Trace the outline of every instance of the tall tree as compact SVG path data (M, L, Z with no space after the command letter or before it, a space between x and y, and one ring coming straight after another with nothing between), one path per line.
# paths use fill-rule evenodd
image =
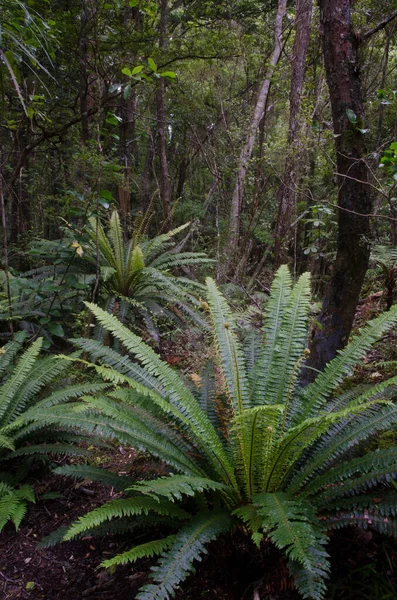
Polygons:
M292 58L290 97L290 108L288 142L284 172L277 194L278 214L275 229L275 262L277 267L287 260L286 250L293 211L295 204L296 189L298 184L300 159L299 155L301 124L300 116L302 92L305 72L305 61L310 38L310 29L313 1L309 0L296 0L295 36Z
M166 143L167 137L166 107L165 80L161 76L159 79L156 100L157 111L158 141L158 150L160 166L160 193L162 204L164 220L166 225L166 229L171 227L171 191L167 155L167 147ZM168 18L168 0L160 0L160 22L159 51L161 55L165 51L167 41L166 38Z
M242 204L245 186L246 177L253 151L259 125L261 121L264 117L271 84L274 71L281 57L283 42L282 29L283 21L286 11L287 0L278 0L278 6L275 19L274 34L274 48L269 63L265 78L258 95L252 119L250 123L246 140L241 152L238 164L234 189L231 204L229 224L229 234L227 242L228 254L227 264L228 268L232 267L235 261L239 244L239 239Z
M332 275L319 318L319 326L315 329L311 343L308 367L320 370L334 357L337 351L347 343L353 322L361 288L368 265L370 250L370 215L373 204L373 193L369 181L369 171L365 158L366 154L363 95L358 56L359 43L380 29L376 27L360 37L353 29L351 14L351 0L319 0L324 61L331 103L335 143L338 190L338 226L337 253ZM307 370L307 380L313 379L315 371ZM389 21L385 19L383 27Z

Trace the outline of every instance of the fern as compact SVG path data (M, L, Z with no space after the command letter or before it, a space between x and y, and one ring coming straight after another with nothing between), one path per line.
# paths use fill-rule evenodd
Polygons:
M184 495L189 496L194 496L197 492L201 493L207 490L227 490L226 486L217 482L203 478L182 476L170 476L172 477L159 478L152 481L143 481L129 488L128 491L136 492L140 492L155 499L160 497L164 497L172 502L176 500L181 500Z
M303 275L294 286L286 266L277 273L270 292L262 335L256 337L253 349L244 352L235 317L213 281L207 278L207 301L220 375L214 377L211 365L203 375L201 389L193 393L173 369L162 362L157 354L110 314L94 305L88 305L102 328L116 338L117 350L91 340L79 340L75 343L91 356L91 362L81 360L116 389L86 396L66 407L48 403L29 410L26 427L61 425L68 430L127 443L164 461L170 470L167 476L126 485L122 477L118 488L124 496L92 511L70 526L63 539L115 530L134 531L134 527L145 530L159 522L167 526L170 535L163 540L147 541L104 563L109 566L127 563L141 557L160 554L151 582L138 593L140 600L164 600L170 598L214 538L242 527L258 547L265 536L289 557L289 569L303 598L323 600L330 568L325 547L330 529L346 526L372 527L391 536L397 534L397 494L389 485L397 475L397 452L395 448L362 455L363 444L377 433L397 426L397 407L390 401L394 396L397 377L376 385L341 393L340 384L376 340L393 324L397 317L396 309L370 322L305 390L299 386L300 377L306 356L309 301L309 276ZM150 243L140 242L142 253L148 252L153 260L158 248L171 248L172 240L166 235L148 251ZM68 467L60 471L76 477L90 476L89 468ZM90 475L98 480L114 480L115 475L95 470ZM144 269L138 250L132 263L143 273ZM156 264L172 264L163 259ZM377 485L376 496L369 493Z
M167 553L163 553L154 571L152 578L156 584L145 585L135 598L141 600L165 600L171 596L179 585L193 569L193 561L200 561L202 555L207 553L207 547L209 543L230 530L233 525L228 512L215 512L204 513L192 518L190 522L175 535L173 543Z
M121 517L147 515L151 512L174 519L186 519L189 515L182 509L170 503L164 501L161 503L149 497L137 497L135 498L129 498L113 500L79 518L68 530L64 537L65 540L70 540L74 538L84 531L97 527L105 521Z
M54 473L60 475L73 477L75 479L93 481L101 483L103 485L110 486L117 491L123 491L134 482L134 478L132 477L120 475L111 471L100 468L93 467L89 465L65 465L54 469Z
M116 556L111 559L106 560L101 563L101 566L107 568L113 567L117 565L131 563L141 558L148 557L152 557L160 554L166 550L175 543L176 535L171 535L166 538L145 543L134 548L133 549Z
M125 245L119 214L114 210L110 217L107 234L98 219L91 218L88 233L91 239L91 245L84 259L93 266L96 262L97 251L98 247L101 274L100 287L107 297L107 303L115 297L127 300L123 305L126 310L125 317L137 316L146 320L152 309L164 314L166 304L178 304L188 317L196 321L199 325L206 326L206 322L200 315L194 305L198 306L198 294L203 288L192 281L182 277L173 276L169 270L192 265L207 266L215 262L202 253L179 252L175 244L174 237L190 225L188 223L165 234L160 235L150 240L143 240L141 235L134 235Z

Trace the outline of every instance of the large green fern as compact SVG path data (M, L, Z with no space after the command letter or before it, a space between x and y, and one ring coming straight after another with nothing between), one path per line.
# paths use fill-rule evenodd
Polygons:
M91 340L76 340L77 345L93 356L91 366L106 381L116 385L114 392L84 398L66 413L47 405L29 416L32 425L37 418L53 424L62 419L82 431L97 432L148 452L169 465L169 476L119 486L124 492L123 497L110 502L79 519L66 533L65 539L111 529L118 521L124 529L127 516L145 531L151 524L168 523L164 539L137 544L130 550L105 562L106 566L133 561L142 556L161 554L151 581L138 595L141 600L170 598L213 539L243 525L258 546L265 536L286 553L298 589L304 598L321 599L325 594L329 563L325 546L329 529L354 524L396 534L397 495L387 482L397 475L397 449L381 450L362 456L362 443L376 432L394 427L397 421L397 409L391 401L397 377L373 387L342 392L340 384L373 343L397 320L397 309L393 309L367 325L309 386L303 389L298 385L307 352L306 348L310 287L309 277L305 273L294 286L286 267L281 267L275 278L266 310L260 349L249 355L249 371L232 312L212 280L207 280L207 301L213 328L218 359L215 376L210 385L207 372L201 392L195 395L177 374L146 345L111 315L94 305L89 305L101 326L115 337L124 349L119 353ZM213 403L224 406L221 429ZM377 504L367 491L379 484ZM84 477L84 470L74 467L73 477ZM215 383L219 386L216 398Z

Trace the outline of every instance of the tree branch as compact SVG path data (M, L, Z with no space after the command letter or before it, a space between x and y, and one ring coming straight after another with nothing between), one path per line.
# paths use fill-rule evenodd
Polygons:
M384 29L391 21L397 17L397 10L395 10L387 17L378 23L377 25L370 29L361 33L362 34L358 34L358 37L360 41L364 41L368 39L382 29Z

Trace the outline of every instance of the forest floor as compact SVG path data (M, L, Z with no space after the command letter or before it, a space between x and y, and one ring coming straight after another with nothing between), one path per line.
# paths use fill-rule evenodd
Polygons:
M50 492L59 492L59 498L40 501L30 507L17 534L11 523L6 526L0 538L0 600L131 600L148 578L153 560L142 560L131 566L123 566L114 571L98 568L102 561L130 548L134 542L126 536L105 536L98 538L87 536L82 539L45 548L38 548L38 541L59 527L66 525L81 515L115 497L115 492L110 488L89 482L77 483L65 478L44 473L35 483L37 496ZM188 578L176 596L176 600L298 600L285 561L272 545L264 543L258 551L245 536L219 540L211 546L209 553L197 567L197 572ZM367 531L346 529L333 534L328 549L331 555L332 571L327 600L382 600L397 599L397 542ZM397 360L397 330L392 330L381 340L353 375L355 382L377 383L388 376L388 362ZM145 478L161 471L161 465L149 463L146 457L126 448L118 448L112 453L100 453L93 458L94 464L117 472ZM361 326L375 308L364 302L359 308L355 326ZM171 363L176 348L166 348L163 357ZM197 371L191 364L185 371Z
M46 535L113 497L112 489L89 483L73 483L68 479L46 475L36 486L37 493L60 491L60 498L40 501L30 507L18 533L9 523L0 537L0 599L12 600L131 600L147 580L153 560L142 560L131 566L118 567L114 572L97 567L102 561L133 546L127 536L105 536L97 539L87 536L80 540L63 543L47 548L38 548L38 542ZM263 544L259 552L244 536L219 541L211 546L209 554L197 568L196 574L190 576L176 596L176 600L297 600L285 561L271 545ZM397 599L397 543L367 531L345 529L333 535L329 548L332 560L332 574L327 599L370 600ZM134 459L131 453L117 451L118 469L130 472Z

